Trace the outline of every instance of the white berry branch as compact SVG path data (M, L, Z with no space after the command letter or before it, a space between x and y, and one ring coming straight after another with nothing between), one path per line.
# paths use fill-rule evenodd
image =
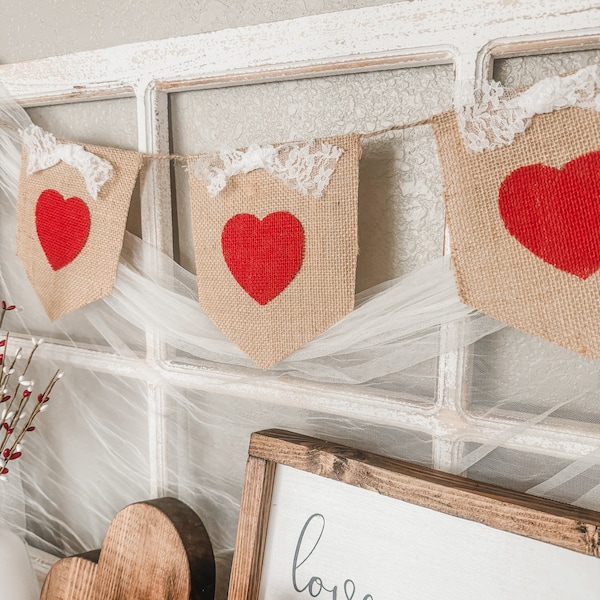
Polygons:
M35 380L25 379L35 353L44 340L32 338L33 346L22 369L17 369L17 363L22 357L22 349L18 348L12 356L9 355L9 341L10 333L0 334L0 407L4 406L0 412L0 480L5 480L9 471L8 463L22 456L22 444L24 436L36 429L33 423L38 414L45 410L55 384L62 378L63 374L60 370L56 371L45 387L43 392L35 396L33 392L35 384ZM2 301L0 305L0 328L7 312L14 310L15 306Z

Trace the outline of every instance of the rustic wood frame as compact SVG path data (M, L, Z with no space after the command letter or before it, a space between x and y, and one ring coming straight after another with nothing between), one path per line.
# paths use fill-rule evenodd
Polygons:
M457 517L481 523L500 530L518 534L592 556L600 557L600 513L532 496L427 468L283 430L271 429L252 434L249 449L228 598L232 600L258 600L271 502L277 465L283 465L335 480Z

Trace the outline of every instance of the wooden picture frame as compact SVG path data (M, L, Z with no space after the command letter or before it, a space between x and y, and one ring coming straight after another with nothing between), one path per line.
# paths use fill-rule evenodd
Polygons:
M260 593L266 549L273 504L278 506L274 494L277 470L287 467L312 477L309 482L321 485L323 479L346 484L350 487L336 485L343 495L355 489L368 494L367 501L379 502L383 496L386 502L398 500L419 510L427 509L426 516L445 515L457 518L448 520L460 527L471 526L479 528L476 537L492 529L513 544L534 544L532 553L559 552L558 564L569 570L567 575L581 578L564 562L565 558L586 561L581 572L586 573L593 567L593 577L600 575L600 544L600 513L528 495L340 445L286 431L273 429L255 433L251 436L229 592L229 600L255 600L259 598L328 598L377 600L377 596L358 589L358 582L349 578L334 585L321 575L311 578L312 589L293 589L289 595ZM595 597L596 592L584 582L570 597L579 599ZM292 496L299 497L307 490L295 487ZM336 500L336 509L343 510L347 502ZM565 597L563 592L558 591L549 597ZM418 598L413 593L397 597ZM410 544L411 539L402 539L402 545ZM383 540L377 539L373 545L379 547ZM304 552L303 562L313 552ZM428 539L426 544L435 545L436 540ZM557 570L548 563L547 567L552 573ZM449 591L443 598L455 598ZM467 592L461 598L472 600ZM296 558L291 570L296 569ZM286 578L291 574L286 567Z

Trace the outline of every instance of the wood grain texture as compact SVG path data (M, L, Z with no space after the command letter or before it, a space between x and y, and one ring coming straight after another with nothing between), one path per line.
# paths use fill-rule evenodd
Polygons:
M252 434L251 438L228 599L233 600L257 600L259 596L269 519L277 465L281 465L347 484L391 498L550 544L594 557L600 557L600 513L563 504L452 475L326 441L282 430L273 429ZM292 492L302 493L301 489Z
M234 555L228 595L228 599L254 599L258 597L269 515L276 466L274 462L250 456L247 463L237 532L236 549Z
M91 587L95 578L96 568L96 562L87 559L79 556L75 556L70 558L66 558L59 561L51 568L44 582L41 594L41 599L55 600L88 600Z
M600 557L600 513L536 497L456 476L317 439L279 430L269 430L253 434L250 444L249 455L277 464L285 465L458 517L481 523L505 531L522 535L596 557Z
M49 572L41 592L41 600L210 600L214 597L215 566L211 543L200 519L188 506L173 498L162 498L131 505L119 512L109 527L101 550L58 561Z

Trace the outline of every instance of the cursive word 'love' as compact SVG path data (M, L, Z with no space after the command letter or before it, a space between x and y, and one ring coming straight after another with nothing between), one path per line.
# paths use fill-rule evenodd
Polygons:
M323 535L325 528L325 519L322 514L316 513L309 517L303 527L296 545L292 569L292 581L294 589L299 593L306 592L312 597L316 599L323 591L331 595L332 600L353 600L356 593L356 585L352 579L345 579L341 586L335 585L328 587L320 576L314 575L309 577L304 585L299 581L300 577L298 571L308 560L315 551ZM372 594L365 594L361 600L373 600Z

